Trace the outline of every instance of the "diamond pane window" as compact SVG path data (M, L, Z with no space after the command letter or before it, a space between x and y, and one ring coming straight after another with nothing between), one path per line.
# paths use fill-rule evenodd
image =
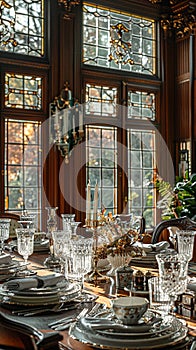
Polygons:
M128 118L139 119L148 119L152 121L156 120L155 119L155 94L146 92L137 91L131 92L133 91L129 91L128 94Z
M5 6L4 10L4 14L8 19L13 21L14 24L12 28L12 35L16 44L13 45L11 40L7 45L1 44L0 47L0 51L12 52L25 55L41 57L44 55L44 0L9 0L9 4L11 5L11 9Z
M22 75L5 73L5 107L20 108L35 110L41 110L42 106L42 78L33 76L28 76Z
M90 84L86 84L86 112L85 110L86 115L99 115L107 117L116 117L117 113L116 109L117 101L117 89L113 88L95 85Z
M100 8L97 6L90 6L84 3L83 10L83 63L85 64L107 68L111 68L115 69L152 75L156 74L156 44L155 22L150 19L136 17L130 14L125 14L107 9ZM118 39L118 30L115 35L114 27L118 25L119 24L125 28L122 38L123 42L121 46L117 47L116 54L120 49L124 53L125 59L123 62L117 62L114 60L109 60L113 47L117 42L114 38ZM127 63L126 57L127 53L131 54L132 64ZM127 46L127 50L124 49L124 43Z
M152 185L152 181L154 173L156 167L155 152L155 134L153 130L145 131L130 129L128 129L128 200L128 210L136 216L144 215L146 222L146 227L152 227L152 225L155 221L155 189Z
M41 137L40 122L35 122L6 120L5 125L5 187L6 209L10 212L16 212L20 213L24 209L37 215L39 225L41 206L42 165L41 158Z
M103 205L108 211L114 214L118 213L117 212L117 129L114 127L102 127L94 126L88 125L90 126L86 126L86 155L87 159L86 174L86 178L90 180L92 193L91 194L92 202L91 200L92 210L93 204L94 193L93 193L95 184L97 183L99 187L99 201L98 205L99 211Z

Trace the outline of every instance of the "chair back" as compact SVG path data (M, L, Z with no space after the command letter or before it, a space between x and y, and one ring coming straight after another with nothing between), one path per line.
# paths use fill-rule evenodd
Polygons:
M196 230L196 222L185 216L183 217L177 218L175 219L171 219L163 221L156 225L153 231L151 241L152 244L157 243L160 239L161 235L165 229L172 228L177 228L181 230ZM196 262L196 237L194 246L193 255L192 261Z
M53 332L43 333L34 327L27 324L22 323L17 320L10 317L4 313L0 312L0 350L55 350L59 350L59 342L63 337L57 332Z

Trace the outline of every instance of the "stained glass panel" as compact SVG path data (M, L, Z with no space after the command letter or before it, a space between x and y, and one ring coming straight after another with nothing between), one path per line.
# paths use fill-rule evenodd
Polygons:
M20 108L37 110L41 110L42 106L42 78L33 76L29 76L6 73L5 76L5 107Z
M99 8L99 6L90 6L84 3L83 10L83 63L90 65L116 69L152 75L156 75L156 43L155 22L150 19L136 17L128 13L124 14L120 12L116 12L108 9ZM125 50L122 45L116 49L122 50L125 59L128 51L135 64L126 63L126 58L123 63L108 60L112 51L113 53L112 39L116 37L119 41L118 33L115 34L113 27L120 23L125 27L128 32L124 31L122 36L123 44L127 45L128 50ZM118 43L116 39L115 44Z
M86 115L101 115L105 117L116 117L117 113L116 109L117 101L117 88L113 88L95 85L90 84L86 84Z
M156 120L155 119L155 115L156 111L155 106L155 94L153 93L144 92L140 91L129 91L128 94L128 118L141 119L148 119L152 121Z
M12 52L25 55L41 57L44 55L44 10L44 0L9 0L10 8L4 7L4 14L8 19L12 19L14 23L13 30L13 35L16 45L13 45L11 41L6 45L2 43L0 46L0 51Z

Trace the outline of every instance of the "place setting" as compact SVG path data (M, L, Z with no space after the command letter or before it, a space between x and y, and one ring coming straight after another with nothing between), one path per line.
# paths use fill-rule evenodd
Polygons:
M69 334L71 338L100 349L135 349L135 347L142 349L168 349L168 347L179 349L190 341L187 337L188 328L181 321L171 314L163 315L155 310L149 308L149 303L146 298L138 297L128 297L122 296L111 301L111 307L107 313L100 314L90 318L88 314L86 317L82 317L74 323L70 325Z

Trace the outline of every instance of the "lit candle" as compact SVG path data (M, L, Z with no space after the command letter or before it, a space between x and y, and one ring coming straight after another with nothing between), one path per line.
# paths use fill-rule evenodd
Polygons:
M54 118L55 121L55 125L58 126L59 122L58 108L55 108L55 112L54 116L55 120Z
M75 115L73 113L73 120L72 118L73 125L72 128L74 133L75 131Z
M87 198L86 213L86 217L87 221L90 220L91 220L91 192L90 179L87 185Z
M68 131L68 114L66 109L64 109L63 114L63 135L66 135Z
M81 111L79 111L79 130L82 131L83 131L83 112Z
M98 185L96 182L94 193L94 198L93 213L93 221L96 221L97 220L97 216L98 202Z

